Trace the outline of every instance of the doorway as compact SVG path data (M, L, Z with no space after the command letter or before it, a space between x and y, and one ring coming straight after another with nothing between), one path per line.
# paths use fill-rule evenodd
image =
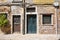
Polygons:
M19 15L13 15L13 32L17 32L20 33L21 27L20 29L21 25L21 16Z
M34 14L30 15L27 15L27 32L28 34L32 33L36 33L37 31L37 16Z

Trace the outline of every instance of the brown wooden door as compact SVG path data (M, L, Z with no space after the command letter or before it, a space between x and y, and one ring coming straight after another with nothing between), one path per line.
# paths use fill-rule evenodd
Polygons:
M20 32L20 15L13 15L13 32Z

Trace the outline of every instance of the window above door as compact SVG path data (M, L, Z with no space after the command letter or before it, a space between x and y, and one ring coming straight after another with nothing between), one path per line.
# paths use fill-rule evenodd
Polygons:
M14 24L20 24L20 15L14 15Z
M26 8L26 12L35 12L36 8L35 10L35 7L29 7L31 8Z
M22 2L22 0L13 0L13 3L18 3Z
M36 14L37 12L37 7L35 6L31 6L33 7L27 7L26 10L26 14Z

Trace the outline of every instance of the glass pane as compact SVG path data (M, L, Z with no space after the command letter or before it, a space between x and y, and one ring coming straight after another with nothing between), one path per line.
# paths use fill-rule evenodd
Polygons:
M20 16L14 16L14 23L20 23Z
M36 15L27 15L27 33L36 33L36 27L37 25L36 26L37 22L36 24L37 19L36 21Z
M51 24L51 15L43 15L43 24Z
M33 8L26 8L26 11L29 12L35 12L35 7L31 7Z
M16 1L23 1L21 0L13 0Z

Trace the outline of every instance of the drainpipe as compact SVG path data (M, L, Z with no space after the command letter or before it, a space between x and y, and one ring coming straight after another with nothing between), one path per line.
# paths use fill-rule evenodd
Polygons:
M24 19L23 22L24 20L23 25L23 36L25 33L25 0L23 0L23 5L24 15Z
M59 6L57 6L56 9L56 15L57 21L57 25L56 30L57 28L56 33L57 35L58 33L58 10Z
M55 1L54 6L56 9L56 17L57 21L56 25L57 23L56 28L56 34L58 34L57 30L59 29L57 29L58 25L58 14L59 4L60 3L56 2Z

